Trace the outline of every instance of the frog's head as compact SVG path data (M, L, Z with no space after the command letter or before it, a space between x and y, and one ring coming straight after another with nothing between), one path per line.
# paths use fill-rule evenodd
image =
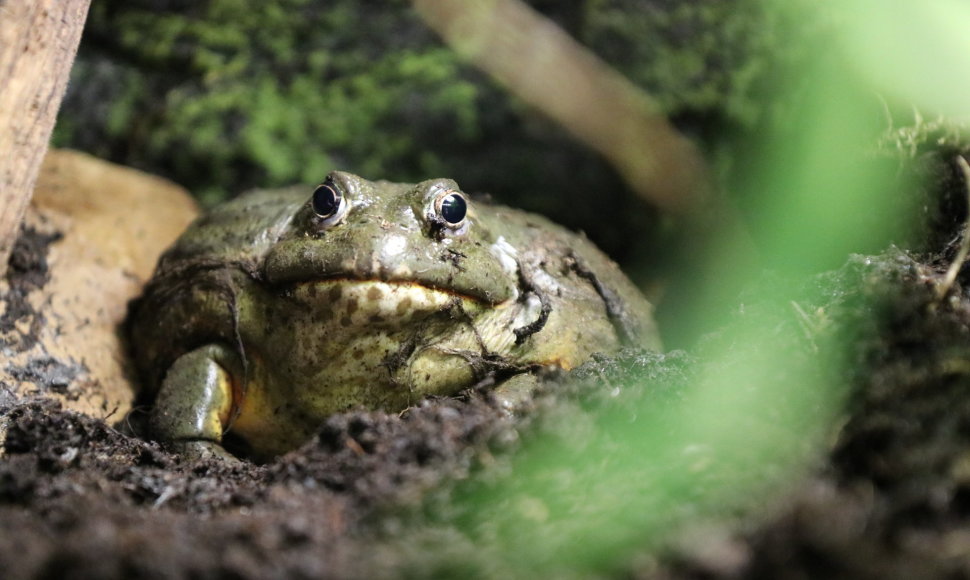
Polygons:
M382 181L372 182L345 172L331 172L297 211L278 241L265 257L263 273L270 283L297 283L339 280L356 281L378 281L402 284L413 284L492 304L503 302L516 296L517 267L509 249L501 238L497 239L477 220L474 204L451 179L434 179L415 184L399 184Z

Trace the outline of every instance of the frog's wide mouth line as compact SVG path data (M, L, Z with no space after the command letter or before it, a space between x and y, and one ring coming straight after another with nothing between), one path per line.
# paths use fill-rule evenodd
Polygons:
M331 300L339 300L345 288L356 292L366 288L368 300L378 300L396 296L401 300L408 298L405 294L425 293L429 296L444 298L448 303L456 299L497 308L509 300L499 301L490 300L487 296L457 291L453 289L435 286L419 280L387 280L363 278L357 278L346 276L337 276L296 282L294 286L311 289L311 294L325 292Z
M364 282L384 282L390 284L411 284L488 304L498 304L518 295L517 276L514 264L503 264L487 250L477 246L453 248L437 246L423 251L409 252L406 242L396 245L388 242L377 248L363 246L342 252L330 246L348 243L309 238L294 238L279 241L262 259L253 273L262 281L274 286L296 285L330 281L351 283Z
M510 300L495 302L483 296L430 285L422 281L410 280L384 280L338 276L294 283L296 288L304 288L311 296L322 296L331 301L346 299L348 293L369 301L385 301L394 303L396 308L401 308L400 303L408 304L408 299L415 308L419 308L420 302L427 302L441 308L456 301L494 308L500 308Z

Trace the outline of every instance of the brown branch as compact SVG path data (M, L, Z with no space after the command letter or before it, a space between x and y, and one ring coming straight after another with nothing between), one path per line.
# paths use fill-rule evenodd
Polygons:
M77 49L90 0L0 0L0 276L5 272L10 250L18 234L18 229L35 184L40 165L47 150L49 140Z
M694 145L672 127L650 97L574 40L557 26L518 0L478 0L474 2L458 2L454 0L413 0L413 4L429 26L438 32L450 46L527 102L538 108L606 158L635 190L652 202L666 209L686 210L707 197L709 185L706 166Z

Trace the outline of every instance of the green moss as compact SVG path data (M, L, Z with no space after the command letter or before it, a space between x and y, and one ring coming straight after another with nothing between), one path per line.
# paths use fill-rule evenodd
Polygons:
M802 0L792 0L781 10L762 0L748 0L681 2L644 2L640 0L595 0L589 2L582 39L603 57L655 96L665 111L672 115L697 114L714 115L722 122L744 129L750 128L759 122L773 95L773 75L789 60L807 58L808 39L818 34L822 22L819 9ZM792 13L804 15L804 19L796 24L792 22Z
M264 3L247 0L212 0L187 7L158 11L158 2L103 2L94 6L74 85L82 85L69 97L65 114L81 120L64 125L57 142L98 150L97 141L124 139L138 153L117 159L168 174L196 189L232 191L241 187L317 180L337 163L347 169L378 176L418 177L425 169L444 165L420 142L437 124L450 127L439 143L473 139L477 134L479 88L465 79L456 58L438 43L399 2L386 3L389 9L380 12L350 1L326 7L304 0ZM125 83L110 85L106 117L90 116L93 100L87 98L83 70L104 58L123 68Z

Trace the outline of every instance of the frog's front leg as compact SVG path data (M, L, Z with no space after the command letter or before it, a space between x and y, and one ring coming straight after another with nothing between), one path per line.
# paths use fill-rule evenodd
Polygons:
M150 428L153 436L167 445L182 453L195 458L209 456L232 457L222 446L222 438L233 408L233 376L241 367L238 355L224 346L213 344L200 347L181 356L170 367L163 381L150 416Z

